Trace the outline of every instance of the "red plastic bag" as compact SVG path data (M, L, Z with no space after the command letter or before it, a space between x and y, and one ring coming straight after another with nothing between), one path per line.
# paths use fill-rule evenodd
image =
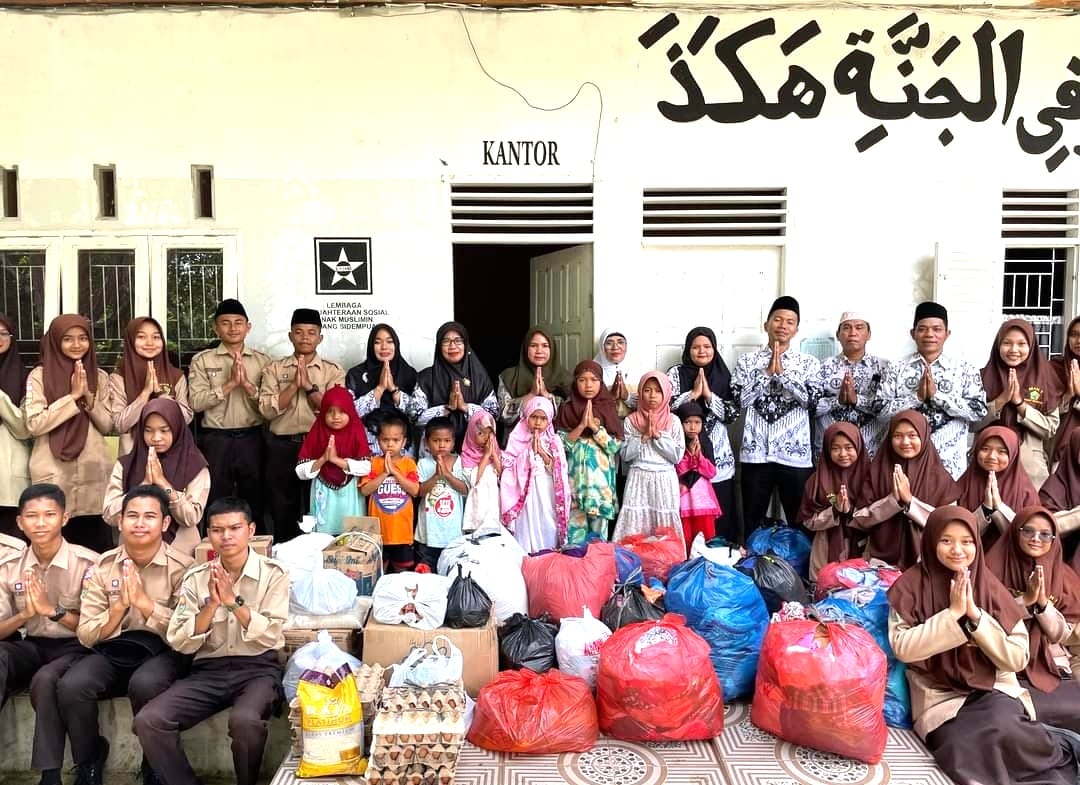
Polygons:
M631 624L617 631L601 646L597 690L597 698L600 727L604 733L618 739L634 741L678 741L711 739L723 731L723 703L719 684L709 656L709 644L685 625L685 619L677 614L666 614L662 619Z
M815 600L824 599L830 591L866 587L887 590L901 576L901 570L878 561L873 565L861 558L856 558L827 564L819 571L815 592Z
M502 672L479 693L473 722L468 732L468 740L476 746L499 752L539 754L587 751L595 745L599 734L596 708L589 686L580 678L552 670L539 674L527 669Z
M883 714L887 674L887 658L867 631L854 624L826 623L808 620L792 620L770 624L762 645L750 718L758 727L786 741L873 764L881 759L888 738Z
M522 570L528 593L529 615L535 618L547 613L556 623L565 617L580 617L583 606L587 606L595 617L599 618L604 603L611 594L617 576L612 543L596 543L582 558L554 552L532 557L526 557L522 563Z
M642 534L632 535L620 541L620 545L636 554L640 558L644 575L646 579L655 577L666 583L672 567L686 560L686 547L676 530L670 527L660 527L651 535Z

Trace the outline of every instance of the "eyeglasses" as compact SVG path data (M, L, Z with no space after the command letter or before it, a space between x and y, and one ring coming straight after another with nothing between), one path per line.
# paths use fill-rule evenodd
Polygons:
M1040 531L1024 525L1020 530L1021 535L1026 539L1037 541L1044 543L1049 543L1056 539L1056 535L1048 531Z
M614 338L616 339L609 339L604 342L604 346L609 348L622 347L626 346L626 341L623 339Z
M459 347L464 346L464 339L460 338L449 338L441 340L440 345L444 347L459 346Z

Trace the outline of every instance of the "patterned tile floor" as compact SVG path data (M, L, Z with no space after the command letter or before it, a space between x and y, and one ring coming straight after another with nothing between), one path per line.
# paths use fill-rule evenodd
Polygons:
M688 785L952 785L951 781L939 771L914 732L891 729L884 757L880 763L872 766L784 742L756 728L749 720L749 705L738 703L726 707L724 733L716 739L705 742L639 744L604 738L587 753L535 756L499 754L466 745L458 764L454 785ZM270 785L297 785L314 782L361 785L362 778L300 780L295 777L295 761L285 761Z

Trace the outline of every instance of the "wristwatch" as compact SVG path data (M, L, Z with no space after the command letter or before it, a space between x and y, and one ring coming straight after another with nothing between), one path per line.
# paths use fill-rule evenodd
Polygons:
M243 597L239 595L236 595L234 604L226 604L225 607L228 612L233 613L240 607L244 605L245 601Z
M49 621L57 623L61 621L69 612L69 610L60 605L56 605L56 612L53 614L47 617Z

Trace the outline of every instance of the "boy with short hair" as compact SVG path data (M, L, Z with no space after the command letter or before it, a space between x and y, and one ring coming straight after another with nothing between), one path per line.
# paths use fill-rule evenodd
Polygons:
M254 553L249 544L255 530L249 505L242 499L226 496L208 505L206 513L207 533L217 558L186 572L166 635L169 644L182 653L195 655L191 673L152 700L135 716L134 727L148 762L165 785L198 785L198 780L180 744L180 733L222 710L230 707L228 722L237 785L256 785L267 739L267 723L280 698L282 670L277 653L284 645L283 625L289 608L289 576L283 564Z
M67 731L57 700L57 681L79 660L90 653L76 637L80 611L80 595L84 579L93 569L99 555L87 548L69 543L62 537L62 529L69 519L64 492L55 484L30 485L20 494L17 524L31 544L19 557L0 563L0 640L7 638L21 627L25 627L25 640L0 642L0 705L15 691L28 687L35 710L35 724L31 767L41 771L40 785L60 785Z
M380 520L383 543L384 567L387 572L411 571L415 564L413 549L413 498L420 494L417 462L403 452L409 443L409 425L404 416L393 411L384 416L378 427L377 439L383 455L372 458L371 471L361 486L360 492L368 498L368 514Z
M269 356L246 345L245 341L252 327L244 307L239 301L231 298L222 301L214 312L214 329L221 342L217 347L200 352L192 360L189 371L189 397L192 408L203 415L199 433L199 446L207 461L211 477L210 492L207 503L234 493L250 501L258 529L264 532L263 497L264 444L261 431L264 420L259 410L258 395L262 374L271 361Z
M71 740L72 758L88 785L101 785L109 743L99 736L98 700L128 695L133 714L170 686L187 666L186 659L169 648L165 637L184 574L194 560L163 542L163 535L171 523L169 512L170 497L157 485L138 485L125 494L119 520L120 546L102 555L92 575L85 580L77 635L81 643L96 650L71 667L60 679L57 689L60 707ZM160 781L144 759L141 769L143 785L155 785Z
M428 455L419 461L418 468L420 506L415 537L415 560L426 565L437 572L438 560L444 548L462 535L464 499L469 489L460 459L453 451L455 434L452 422L446 417L435 417L426 425L425 438Z

